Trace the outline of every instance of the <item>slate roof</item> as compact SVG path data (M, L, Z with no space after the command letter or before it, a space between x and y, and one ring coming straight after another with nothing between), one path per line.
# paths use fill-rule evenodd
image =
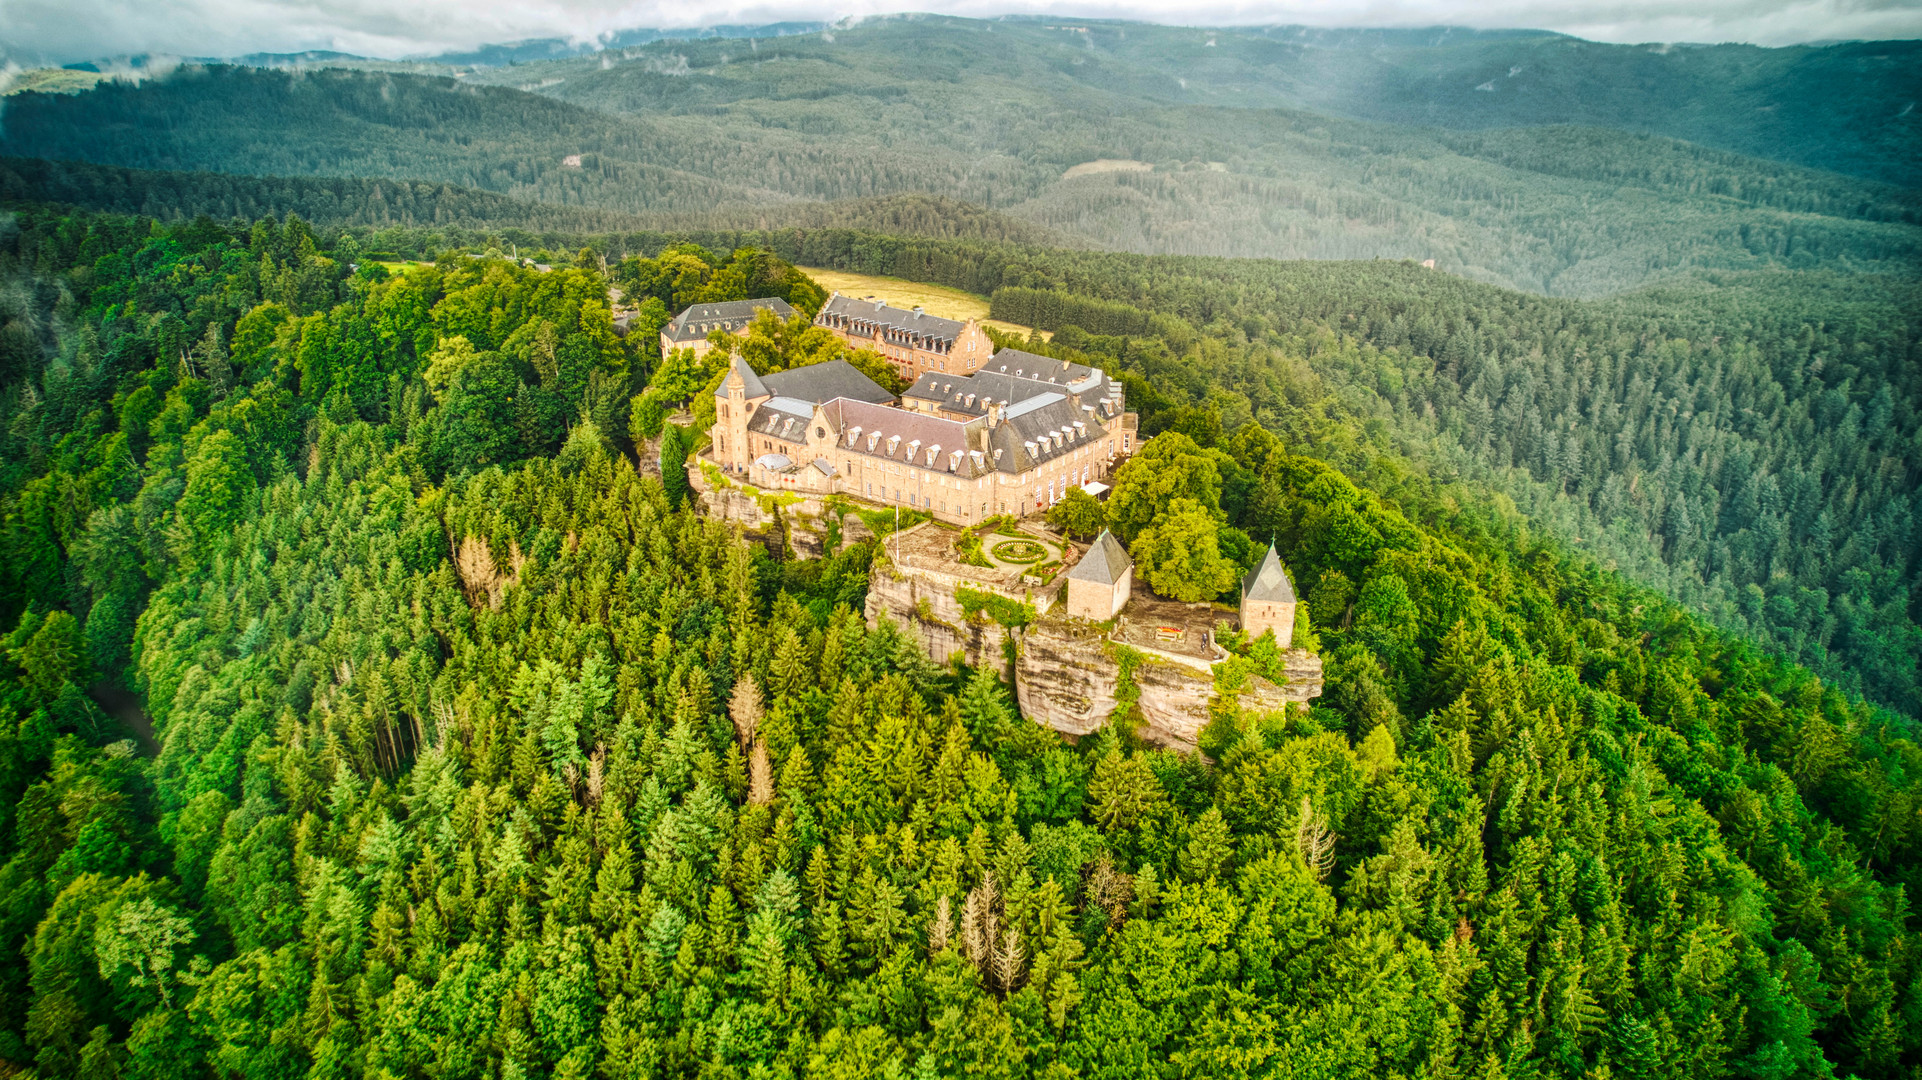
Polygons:
M900 462L965 478L976 478L993 470L994 462L979 449L978 431L982 428L982 421L956 421L874 403L844 398L828 402L820 409L820 416L835 436L835 453Z
M1009 406L1003 413L1003 421L988 434L990 447L1001 452L995 458L996 467L1005 472L1022 472L1105 438L1107 433L1103 423L1084 410L1077 410L1071 401L1058 392L1048 392Z
M704 339L712 329L722 328L732 331L751 322L757 310L767 308L783 319L791 318L797 313L784 298L767 298L699 304L691 306L679 314L664 327L662 332L670 342L690 342Z
M787 370L762 377L768 393L819 404L843 397L873 403L893 402L896 396L879 385L847 361L838 359Z
M770 394L760 376L754 372L742 356L736 355L731 364L732 372L716 389L715 397L725 399L728 393L727 383L732 377L732 373L738 373L743 377L745 387L744 394L749 400Z
M1020 367L1018 363L1005 364L998 362L1014 350L1004 350L996 355L993 368L985 367L970 375L925 371L901 397L935 403L941 410L969 415L985 415L990 400L1009 406L1045 394L1080 395L1083 407L1096 409L1103 423L1122 412L1122 388L1101 370L1073 365L1073 379L1061 378L1060 362L1039 358L1056 366L1045 374L1060 381L1033 378L1034 370ZM1009 366L1007 374L1000 371L999 367Z
M1102 369L1005 347L995 353L979 371L996 374L1005 374L1020 378L1067 386L1071 392L1085 392L1099 387L1106 379Z
M771 437L800 445L805 444L814 409L812 404L796 402L801 408L783 409L767 406L755 410L747 424L747 431L752 434Z
M863 336L870 336L879 331L898 344L922 345L935 342L953 342L965 327L966 323L930 315L922 311L889 306L885 301L867 300L844 296L836 292L817 314L816 323Z
M1111 586L1120 580L1121 575L1132 567L1131 558L1119 541L1106 529L1095 540L1088 551L1066 575L1068 579L1086 581Z
M1244 579L1242 589L1243 599L1259 602L1271 602L1294 603L1297 599L1295 591L1272 543L1262 561Z

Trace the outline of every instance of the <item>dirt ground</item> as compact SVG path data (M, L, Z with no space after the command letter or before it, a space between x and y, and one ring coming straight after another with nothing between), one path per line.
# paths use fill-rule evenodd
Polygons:
M1211 643L1211 635L1219 616L1212 604L1172 601L1149 592L1137 581L1118 627L1117 636L1125 643L1208 660L1216 658Z

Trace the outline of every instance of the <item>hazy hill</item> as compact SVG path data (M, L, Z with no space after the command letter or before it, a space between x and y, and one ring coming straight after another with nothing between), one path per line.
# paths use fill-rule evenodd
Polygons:
M139 214L167 222L205 216L220 220L295 215L315 224L399 229L435 228L445 244L478 237L532 234L523 243L537 240L563 251L604 236L717 229L836 228L871 230L901 236L996 241L1074 248L1074 238L983 208L944 197L908 194L829 202L782 203L759 208L642 215L526 201L466 187L406 180L270 176L135 169L82 162L0 157L0 203L58 203L98 211ZM437 249L429 236L408 234L408 251L431 256Z
M970 20L925 16L872 19L832 33L753 41L668 42L577 60L546 93L614 109L640 104L623 76L597 74L606 58L666 75L692 75L745 64L756 74L727 71L729 83L755 92L725 99L808 97L819 91L802 69L779 67L782 58L864 68L865 78L831 80L853 89L859 82L960 80L984 66L1031 79L1051 76L1146 103L1296 108L1358 119L1457 129L1575 124L1662 135L1765 158L1909 185L1922 182L1922 42L1908 41L1769 48L1741 45L1614 45L1534 31L1245 29L1226 30L1073 20ZM518 69L506 77L525 83L530 69ZM669 91L662 100L700 95Z
M1426 128L1342 119L1283 106L1313 68L1344 49L1239 36L1134 26L1051 28L1039 23L901 17L815 35L662 42L578 58L492 69L460 80L395 73L194 68L137 86L106 84L86 95L15 95L0 150L155 169L419 179L451 183L534 201L756 225L815 211L773 210L791 204L918 194L975 204L1042 228L1029 242L1074 243L1138 252L1286 258L1411 258L1466 277L1548 294L1595 297L1697 269L1908 269L1918 262L1922 197L1915 190L1609 128ZM1368 53L1429 55L1389 37ZM1492 34L1474 48L1509 47L1535 37ZM1296 56L1290 79L1264 77L1286 54Z
M0 201L61 203L98 211L139 214L165 221L205 216L220 220L296 215L315 223L381 227L453 226L473 230L536 229L579 233L641 228L644 222L634 216L598 209L529 203L486 191L407 180L240 176L210 172L171 172L38 159L0 158Z

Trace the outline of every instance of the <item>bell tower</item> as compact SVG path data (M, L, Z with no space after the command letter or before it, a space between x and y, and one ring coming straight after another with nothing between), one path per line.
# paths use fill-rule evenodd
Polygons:
M743 472L753 457L747 434L748 421L755 407L770 396L759 376L737 355L733 360L729 372L716 392L716 421L711 433L715 456L732 472Z

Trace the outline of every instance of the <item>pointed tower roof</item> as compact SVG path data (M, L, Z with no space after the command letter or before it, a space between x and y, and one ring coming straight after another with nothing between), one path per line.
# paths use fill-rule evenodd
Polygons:
M761 379L746 363L743 357L737 354L733 359L729 374L716 389L715 396L724 399L728 393L728 386L738 374L745 382L745 398L768 397L770 393Z
M1121 543L1106 529L1094 541L1089 550L1067 574L1067 579L1087 581L1110 586L1119 581L1122 574L1132 568L1132 560Z
M1262 561L1245 578L1242 585L1242 596L1244 601L1293 603L1297 600L1294 588L1272 542Z

